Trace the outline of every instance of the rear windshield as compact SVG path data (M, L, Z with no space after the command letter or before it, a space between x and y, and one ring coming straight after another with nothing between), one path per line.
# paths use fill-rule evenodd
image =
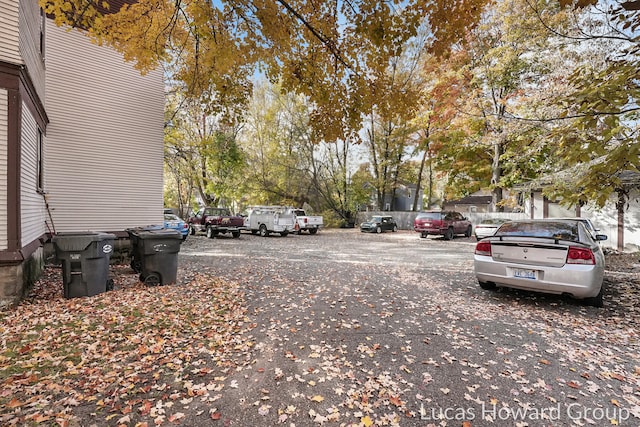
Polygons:
M427 219L440 220L443 213L439 212L424 212L426 213L422 213L418 214L417 219Z
M538 237L545 237L573 241L579 241L579 233L577 223L558 222L550 222L511 222L502 224L494 236L515 236Z

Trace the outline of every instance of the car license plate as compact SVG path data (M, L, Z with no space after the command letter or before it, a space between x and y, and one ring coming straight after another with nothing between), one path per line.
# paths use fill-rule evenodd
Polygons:
M514 278L515 277L519 278L534 279L534 281L537 277L536 272L535 270L521 269L513 269L512 273Z

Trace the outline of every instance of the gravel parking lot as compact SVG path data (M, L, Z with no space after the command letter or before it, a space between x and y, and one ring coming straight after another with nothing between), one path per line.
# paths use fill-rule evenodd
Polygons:
M413 232L367 234L354 230L323 230L316 235L259 237L243 233L239 239L190 236L180 253L182 271L203 271L239 283L245 294L254 345L245 365L229 377L230 384L215 405L225 425L329 425L490 426L640 425L639 278L637 264L619 262L617 271L607 271L605 309L590 308L573 299L509 290L481 291L472 275L474 239L460 238L448 242L436 237L421 239Z
M481 291L473 275L473 239L459 238L449 241L433 237L422 239L410 231L366 235L357 230L322 230L319 234L261 237L243 233L238 239L191 236L180 247L177 284L146 287L128 264L114 263L110 267L115 289L92 297L64 299L60 266L51 264L22 303L0 314L0 424L8 426L36 425L83 426L318 426L535 426L640 426L640 273L638 255L609 255L604 309L597 309L568 298L507 290Z

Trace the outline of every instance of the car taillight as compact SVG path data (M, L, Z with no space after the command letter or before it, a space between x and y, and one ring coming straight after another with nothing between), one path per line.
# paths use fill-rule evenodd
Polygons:
M183 229L184 227L185 229L189 227L190 226L186 223L184 223L183 225Z
M595 265L595 257L591 249L587 248L574 247L570 247L567 256L566 264L580 264Z
M491 245L490 241L481 241L476 244L475 253L475 254L480 255L487 256L491 256Z

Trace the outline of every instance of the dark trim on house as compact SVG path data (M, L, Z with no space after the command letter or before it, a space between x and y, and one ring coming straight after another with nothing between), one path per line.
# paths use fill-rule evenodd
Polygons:
M549 216L549 199L545 196L543 196L543 214L542 218L548 218Z
M3 62L0 62L0 88L7 90L8 100L7 123L8 127L7 154L7 249L0 252L0 265L11 264L19 264L34 253L42 244L44 240L40 238L33 241L22 247L21 234L21 205L20 201L21 181L21 144L22 106L23 102L34 117L43 134L49 121L42 101L38 96L33 83L25 67L20 65Z
M21 223L20 182L21 160L21 126L22 116L20 91L15 89L8 89L8 130L7 163L7 225L8 251L18 251L21 247Z
M25 68L22 68L20 75L20 92L27 107L34 117L40 130L46 135L46 128L49 122L49 120L45 110L44 105L38 96L33 82Z
M19 265L25 260L32 256L43 244L46 240L46 235L44 235L39 238L26 245L25 247L19 250L9 251L0 251L0 266L13 265Z

